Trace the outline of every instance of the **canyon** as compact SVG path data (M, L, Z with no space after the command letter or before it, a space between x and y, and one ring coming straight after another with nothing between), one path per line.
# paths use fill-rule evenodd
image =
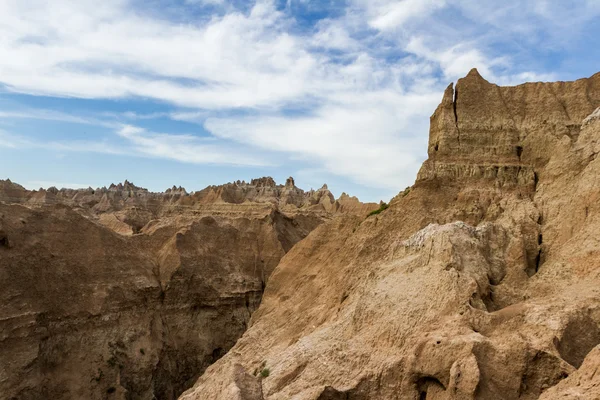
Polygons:
M541 399L600 399L600 164L600 73L573 82L533 83L504 87L488 82L475 69L448 87L430 120L428 155L412 186L400 192L387 204L363 203L345 194L336 200L326 186L308 193L297 188L292 178L278 186L270 177L212 187L190 194L179 186L153 194L128 182L104 188L28 190L10 181L0 181L0 391L8 399L176 399L188 400Z
M281 186L268 177L245 182L235 182L188 194L183 188L173 187L162 193L152 193L127 181L107 188L74 190L53 188L30 191L8 180L0 182L0 281L3 287L0 297L0 396L7 399L93 399L116 398L141 399L174 399L192 384L206 367L225 354L245 331L251 315L258 306L269 277L283 255L317 226L339 213L367 213L379 205L362 203L346 194L336 201L326 186L316 191L305 192L296 187L291 177Z

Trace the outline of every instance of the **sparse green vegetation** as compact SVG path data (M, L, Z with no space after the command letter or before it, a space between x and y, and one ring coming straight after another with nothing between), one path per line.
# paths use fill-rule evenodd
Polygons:
M379 209L371 211L367 216L367 218L371 216L379 214L388 208L389 206L387 203L383 202L382 202L379 208Z
M260 372L261 377L264 378L268 377L270 375L270 371L269 368L265 368L267 367L263 368Z

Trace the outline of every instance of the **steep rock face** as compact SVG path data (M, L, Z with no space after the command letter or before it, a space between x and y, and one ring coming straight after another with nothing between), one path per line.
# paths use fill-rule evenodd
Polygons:
M0 281L4 289L1 294L0 339L0 391L4 398L32 399L51 398L100 398L118 387L134 385L129 367L122 370L115 352L127 351L134 357L156 358L156 354L150 349L147 355L142 355L136 347L120 348L123 341L131 341L141 348L149 348L155 330L156 320L154 313L160 293L160 288L153 274L153 261L124 238L87 220L65 206L56 206L51 213L31 210L18 205L1 205L0 210L0 227L9 244L0 250ZM153 371L148 363L138 366L149 372ZM91 388L98 392L94 397ZM123 330L117 334L117 326Z
M227 352L246 329L252 312L257 308L270 275L285 253L333 214L322 209L286 208L285 212L276 204L246 201L242 204L196 204L183 188L175 188L163 193L151 193L128 182L100 189L71 190L54 188L30 192L8 180L1 183L4 204L0 203L0 324L0 397L23 399L173 399L192 385L205 368Z
M595 110L600 100L600 74L573 82L539 83L528 83L514 87L501 87L485 81L474 68L466 77L458 80L455 91L452 84L445 91L442 102L432 116L428 151L429 157L419 172L418 181L434 179L488 178L494 179L498 185L507 186L521 185L534 187L536 178L533 170L546 164L555 146L565 136L576 140L583 120Z
M487 82L475 70L456 84L457 95L450 86L431 120L429 158L421 168L415 185L395 197L387 210L366 219L343 215L320 226L284 256L271 277L259 309L253 315L249 329L226 356L211 366L181 399L311 399L493 399L594 398L595 348L600 342L600 257L596 231L600 229L598 202L600 178L600 122L593 116L600 105L600 74L574 82L538 83L502 88Z

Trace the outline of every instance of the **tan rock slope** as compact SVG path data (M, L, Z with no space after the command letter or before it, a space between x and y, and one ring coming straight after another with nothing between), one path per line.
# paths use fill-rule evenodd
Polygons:
M262 178L249 184L237 183L214 187L192 194L177 186L162 193L151 193L127 181L109 188L76 190L54 188L30 192L9 181L0 181L0 355L0 399L173 399L192 385L205 368L226 353L246 329L251 314L259 305L267 280L283 255L318 225L331 218L339 207L327 188L306 193L295 187L291 177L286 185L276 185L271 178ZM361 205L368 211L378 206Z
M423 165L413 186L394 198L388 209L368 218L344 215L322 224L284 256L270 278L261 305L252 316L249 329L224 357L208 368L192 388L180 398L186 400L238 399L242 400L441 399L599 399L600 289L600 132L600 74L573 82L531 83L505 88L489 83L474 70L447 89L431 120L429 158Z

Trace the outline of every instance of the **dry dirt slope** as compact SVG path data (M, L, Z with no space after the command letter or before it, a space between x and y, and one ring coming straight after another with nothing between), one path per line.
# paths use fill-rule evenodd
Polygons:
M367 219L349 216L336 218L318 227L284 257L271 277L259 309L252 316L250 327L226 356L211 366L181 400L207 400L462 399L600 399L600 233L600 111L593 112L600 106L600 74L573 82L533 83L504 88L487 82L474 69L454 87L449 86L431 120L429 158L423 165L414 186L396 196L388 210Z

